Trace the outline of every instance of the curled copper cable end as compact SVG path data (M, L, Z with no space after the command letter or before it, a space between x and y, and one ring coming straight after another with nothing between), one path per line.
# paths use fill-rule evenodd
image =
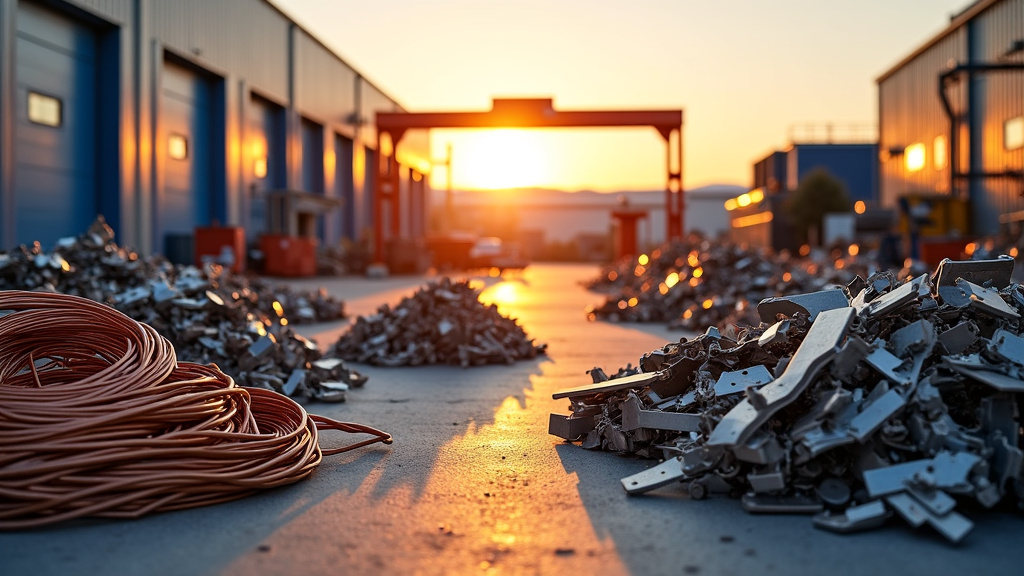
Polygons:
M0 529L32 528L84 516L131 518L154 512L189 508L237 499L264 489L294 483L309 476L324 457L379 442L389 444L392 436L375 428L307 414L304 408L286 396L268 390L240 387L216 366L176 361L173 346L152 329L105 305L70 295L0 290L0 391L4 415L0 420ZM320 450L317 430L334 430L368 435L372 437L337 449Z

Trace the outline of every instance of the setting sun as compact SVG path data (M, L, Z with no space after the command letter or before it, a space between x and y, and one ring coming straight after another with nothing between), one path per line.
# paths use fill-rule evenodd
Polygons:
M544 185L552 178L549 162L550 155L545 153L547 147L541 134L536 131L513 129L489 129L472 131L471 145L461 145L453 151L453 180L455 186L473 189L498 189Z

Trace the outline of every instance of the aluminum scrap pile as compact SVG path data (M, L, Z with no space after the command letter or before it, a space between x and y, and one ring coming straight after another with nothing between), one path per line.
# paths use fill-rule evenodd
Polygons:
M464 367L498 363L510 364L517 360L533 358L545 352L547 345L534 343L514 319L502 316L495 305L485 305L479 301L479 292L466 281L454 281L446 277L419 290L412 297L406 297L392 310L387 304L379 308L376 314L359 318L340 338L332 351L342 359L388 366L439 364L456 364Z
M341 359L323 357L315 344L292 331L290 324L330 320L343 317L343 303L327 296L325 292L306 294L230 273L218 267L173 266L160 257L144 259L132 251L115 244L112 229L99 219L82 236L61 240L52 252L46 253L37 245L0 254L0 289L43 290L81 296L113 306L134 319L149 324L172 343L180 360L202 363L215 363L240 385L267 388L292 396L311 397L326 401L343 401L348 387L364 385L367 377L347 368Z
M695 235L685 241L668 244L652 252L609 268L588 284L588 288L609 294L603 303L588 308L587 315L592 320L648 322L666 322L673 326L690 329L711 325L730 330L733 325L757 324L753 304L766 297L787 293L816 291L830 285L845 285L858 274L865 276L874 271L869 260L840 252L816 255L812 258L796 258L763 250L745 248L725 242L712 242Z
M856 279L845 288L764 300L756 307L763 322L732 340L710 327L701 337L668 344L641 357L640 366L609 379L600 368L590 371L594 384L555 393L571 402L571 416L552 414L548 431L569 441L582 440L582 447L664 458L664 462L621 481L628 494L642 493L674 482L685 482L693 499L714 491L742 495L742 507L751 512L809 512L815 526L842 533L879 526L895 513L915 527L927 523L953 542L961 541L973 523L953 509L958 501L974 501L986 508L1013 501L1024 511L1024 457L1021 418L1024 401L1024 287L1011 281L1014 260L1004 257L983 261L944 261L930 278L927 273L899 284L890 271Z

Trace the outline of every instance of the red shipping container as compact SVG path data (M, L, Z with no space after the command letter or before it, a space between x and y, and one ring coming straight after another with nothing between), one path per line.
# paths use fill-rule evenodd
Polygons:
M195 229L195 262L196 266L202 266L204 258L223 263L231 262L230 269L237 274L245 271L245 240L244 229L240 227L205 227Z
M955 239L920 239L920 252L921 260L927 264L930 268L935 268L943 259L948 258L952 260L963 260L969 258L964 253L966 245L970 241L965 238L959 238Z
M261 239L261 249L264 254L264 273L273 276L285 276L289 277L312 276L316 275L316 253L317 239L282 235L263 235Z

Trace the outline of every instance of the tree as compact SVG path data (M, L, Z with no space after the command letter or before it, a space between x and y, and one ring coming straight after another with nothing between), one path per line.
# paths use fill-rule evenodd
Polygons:
M800 182L796 190L791 193L784 208L792 220L798 236L802 242L807 242L810 230L821 231L824 214L851 211L851 203L844 185L823 168L817 168L805 176Z

